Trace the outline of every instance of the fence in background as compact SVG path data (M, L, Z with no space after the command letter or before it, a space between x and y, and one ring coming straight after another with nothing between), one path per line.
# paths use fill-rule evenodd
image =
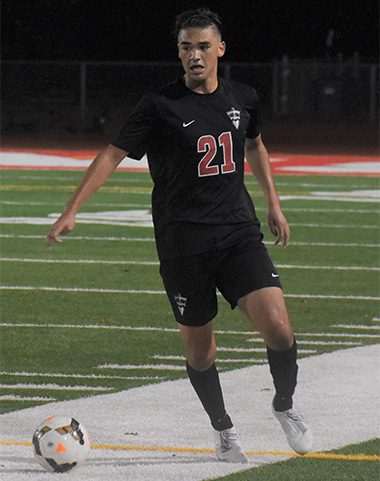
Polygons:
M102 130L109 124L121 124L129 112L143 94L169 82L182 74L180 63L116 62L46 62L2 61L2 130L22 129L41 130L52 128ZM377 120L379 101L379 65L355 62L345 63L308 62L290 61L285 57L281 60L266 64L248 63L220 63L220 74L227 78L249 84L256 88L261 100L263 115L266 119L314 120L328 122L373 122Z

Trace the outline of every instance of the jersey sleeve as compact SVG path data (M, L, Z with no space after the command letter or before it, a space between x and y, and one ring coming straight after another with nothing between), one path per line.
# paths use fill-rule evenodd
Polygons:
M153 95L145 95L141 100L127 119L118 136L110 143L113 145L127 152L129 157L139 160L143 157L147 150L150 138L151 138L157 118L156 110L152 96Z
M250 119L248 127L246 131L246 138L256 138L260 134L261 128L261 121L259 99L256 90L250 87L247 97L246 102L246 108L250 116Z

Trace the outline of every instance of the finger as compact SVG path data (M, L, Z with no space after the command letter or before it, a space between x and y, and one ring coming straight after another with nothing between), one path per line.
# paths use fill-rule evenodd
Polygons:
M270 230L273 235L277 237L278 235L278 230L274 222L270 221L268 221L268 225Z
M45 245L50 252L53 242L62 243L63 241L63 239L59 237L60 236L53 234L47 235L45 243Z
M288 246L290 239L290 230L288 225L287 225L284 233L284 237L283 246L284 248Z

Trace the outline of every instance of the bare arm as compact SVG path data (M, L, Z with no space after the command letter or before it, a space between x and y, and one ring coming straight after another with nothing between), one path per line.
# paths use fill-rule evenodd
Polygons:
M272 233L276 238L275 244L281 243L286 248L290 238L290 231L289 226L285 217L281 210L279 197L275 185L273 177L268 153L260 135L254 139L246 139L245 148L245 154L252 171L257 179L260 186L264 193L267 203L268 212L267 217L269 227Z
M75 226L75 216L83 202L100 188L127 154L126 152L112 145L108 145L104 150L99 153L87 170L85 175L80 184L69 201L64 211L48 232L46 239L46 244L49 249L53 242L62 242L62 239L58 236L68 234Z

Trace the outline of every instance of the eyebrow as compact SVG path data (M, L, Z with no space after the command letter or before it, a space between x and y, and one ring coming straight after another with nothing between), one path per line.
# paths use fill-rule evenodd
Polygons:
M204 42L200 42L196 45L210 45L211 42L207 41L202 41ZM191 42L185 41L183 41L179 44L184 45L191 45Z

